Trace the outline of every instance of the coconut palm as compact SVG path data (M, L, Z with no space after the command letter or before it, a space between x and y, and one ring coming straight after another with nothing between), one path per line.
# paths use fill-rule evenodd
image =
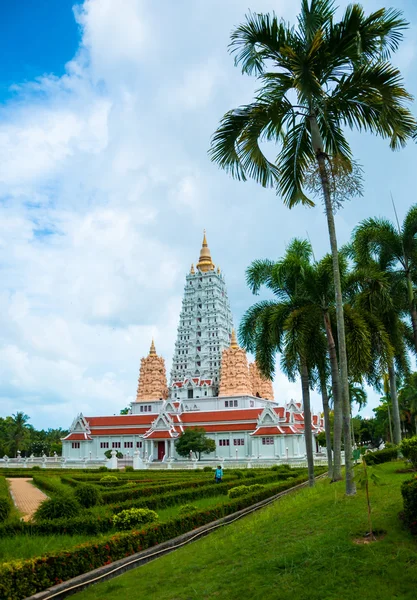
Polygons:
M393 442L398 445L401 441L401 424L396 382L397 374L405 376L409 373L409 360L407 350L407 343L410 339L415 341L415 337L401 317L410 310L412 323L415 303L412 277L417 261L417 245L410 232L414 225L417 234L417 206L409 211L403 227L410 239L401 239L401 231L397 232L393 224L386 220L370 219L362 222L354 231L350 253L357 266L355 275L357 286L354 302L359 304L380 321L389 337L394 352L388 361L387 366L394 429ZM402 262L394 253L399 250L403 253Z
M252 292L257 294L263 285L275 294L275 300L267 300L259 302L248 309L243 317L239 330L240 341L247 350L254 353L258 364L263 374L271 378L274 373L277 352L281 354L281 367L290 380L295 380L298 374L301 380L304 415L306 450L310 485L314 485L314 466L311 424L310 391L313 375L313 370L326 349L326 343L321 327L321 314L316 310L310 310L311 306L303 303L301 276L303 269L308 263L312 251L307 241L293 240L287 249L283 259L275 263L268 260L254 261L247 270L247 282Z
M400 388L398 394L399 406L404 419L407 420L409 426L411 426L412 421L414 421L415 434L417 435L417 372L410 373Z
M413 329L413 337L415 350L417 353L417 313L416 292L414 284L417 270L417 204L410 208L405 217L403 224L397 228L389 219L378 219L372 218L365 220L355 229L353 242L358 264L366 266L376 261L380 270L388 273L392 276L393 282L399 286L403 283L403 288Z
M384 8L366 16L361 6L355 3L347 7L339 22L335 21L336 8L332 0L302 0L297 27L292 27L274 15L249 13L245 22L232 33L230 48L243 73L258 76L260 87L253 102L226 113L213 137L210 153L212 160L241 181L251 177L265 187L274 187L290 208L300 203L311 207L313 203L304 190L305 175L316 163L322 187L332 254L336 304L344 431L346 443L346 494L355 494L351 455L348 380L342 294L332 199L332 181L334 171L349 173L352 168L352 154L344 132L346 128L369 131L388 139L392 149L400 148L415 134L416 122L407 106L411 98L404 87L400 72L388 62L391 54L397 50L407 24L399 11ZM259 145L260 141L272 141L280 147L275 161L269 160Z

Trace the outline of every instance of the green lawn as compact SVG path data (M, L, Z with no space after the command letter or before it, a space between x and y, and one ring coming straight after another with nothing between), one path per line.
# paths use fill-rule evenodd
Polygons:
M319 482L314 489L306 489L284 498L273 505L222 529L201 540L105 583L96 585L74 596L74 600L111 599L115 597L135 599L182 600L200 599L255 600L267 599L292 600L370 600L415 599L417 595L417 540L403 529L397 515L402 507L399 485L408 475L394 473L404 463L390 463L374 468L381 478L381 486L371 488L373 507L374 528L387 530L383 540L367 545L358 545L352 541L368 530L364 492L360 490L355 498L345 498L343 483L331 484L326 481Z
M82 543L92 541L101 537L96 535L94 538L90 535L57 535L41 536L19 535L17 536L0 538L0 563L8 562L17 559L25 559L37 556L41 556L47 553L64 550Z

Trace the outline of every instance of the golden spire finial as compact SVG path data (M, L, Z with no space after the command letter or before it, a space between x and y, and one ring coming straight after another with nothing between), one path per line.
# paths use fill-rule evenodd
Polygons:
M154 355L156 355L156 351L153 337L152 340L152 341L150 349L149 356Z
M217 273L220 274L221 272L219 265L217 268Z
M200 253L199 261L196 266L202 272L206 272L214 270L215 266L212 261L210 251L208 247L205 229L204 231L202 247Z
M236 337L235 331L236 330L232 329L231 340L230 347L234 349L238 349L239 348Z
M195 274L194 264L192 263L191 265L190 274Z

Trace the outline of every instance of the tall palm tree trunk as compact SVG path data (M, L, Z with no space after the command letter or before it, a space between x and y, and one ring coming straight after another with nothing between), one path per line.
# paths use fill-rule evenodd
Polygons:
M310 385L308 369L304 358L300 356L300 372L302 388L302 396L304 411L304 426L306 449L308 472L309 485L310 487L314 486L314 466L313 447L310 399Z
M413 334L414 344L417 352L417 313L416 304L414 298L413 284L412 282L410 273L407 273L407 281L408 293L410 308L410 313L412 324L413 330Z
M322 399L323 406L324 422L325 428L326 446L328 466L328 477L333 480L333 469L332 450L331 431L330 424L329 405L329 401L327 392L326 379L322 374L320 377L320 383Z
M356 489L354 479L350 425L350 408L348 374L343 305L340 273L336 232L328 176L325 162L327 157L323 151L324 146L315 114L311 106L310 115L310 124L312 144L317 159L325 203L325 209L328 225L333 266L333 271L335 290L336 316L338 338L339 356L340 384L345 455L346 489L346 495L355 495Z
M396 385L396 377L394 365L394 361L392 359L388 366L389 381L391 402L392 404L393 421L394 429L394 444L399 445L401 442L401 424L398 401Z
M334 428L333 451L333 464L332 481L338 481L342 479L341 466L341 449L342 427L342 408L340 394L340 382L338 362L336 348L333 335L329 316L328 312L324 312L324 321L330 361L331 369L332 388L334 408Z

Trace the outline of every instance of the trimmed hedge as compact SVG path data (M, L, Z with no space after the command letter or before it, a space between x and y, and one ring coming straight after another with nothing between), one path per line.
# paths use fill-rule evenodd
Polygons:
M401 488L401 493L403 498L404 512L404 520L406 524L414 535L417 535L417 476L415 476L411 479L407 480L402 483Z
M307 476L303 475L277 484L274 486L213 507L209 510L205 509L174 518L168 521L151 525L139 531L114 535L107 539L83 544L67 551L50 554L40 557L6 563L0 566L0 598L11 600L21 600L51 586L158 544L206 524L221 517L235 512L292 487L307 480Z
M364 459L367 465L374 465L392 461L398 458L398 450L397 446L392 448L386 448L378 451L366 453L364 456Z
M401 443L400 448L403 455L406 459L410 460L414 469L417 469L417 436L409 438L404 438Z
M12 501L10 495L9 490L6 479L4 477L0 477L0 523L4 522L9 516L11 512L12 508Z

